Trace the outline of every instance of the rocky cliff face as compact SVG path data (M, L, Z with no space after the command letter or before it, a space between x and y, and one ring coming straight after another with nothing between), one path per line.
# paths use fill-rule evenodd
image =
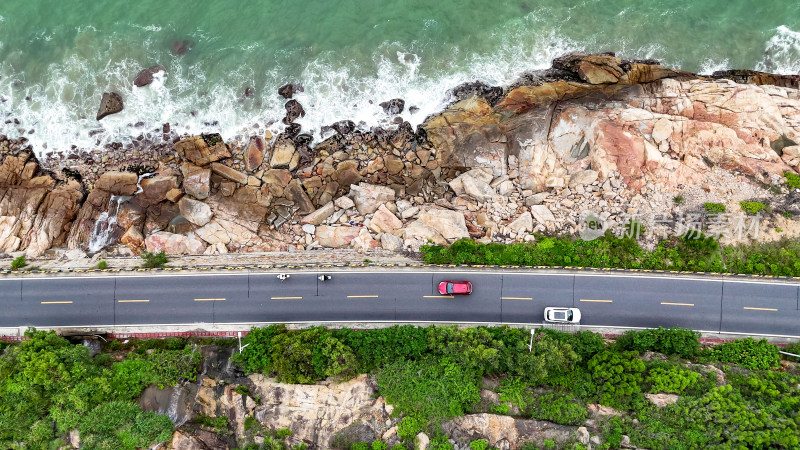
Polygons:
M800 160L800 77L731 70L708 78L666 68L653 61L624 61L612 55L572 55L557 58L550 70L527 74L507 89L471 83L453 91L455 102L414 131L405 123L392 130L359 131L347 120L331 126L332 136L316 145L291 120L281 135L255 136L245 144L225 143L218 134L187 137L146 152L68 156L49 155L42 168L22 143L0 140L0 251L39 256L51 247L86 248L98 228L127 252L160 251L176 254L242 252L351 247L363 252L378 247L394 251L415 250L428 241L446 243L465 236L506 243L532 239L531 232L576 233L581 211L590 210L612 223L622 223L632 214L685 213L707 202L730 203L729 211L737 213L739 200L770 199L769 185L781 185L784 172L796 173ZM772 224L790 232L797 227L777 216ZM677 211L671 200L677 193L687 197L687 204ZM97 228L98 218L113 216L109 226ZM139 174L155 172L139 182ZM779 206L791 211L791 202Z

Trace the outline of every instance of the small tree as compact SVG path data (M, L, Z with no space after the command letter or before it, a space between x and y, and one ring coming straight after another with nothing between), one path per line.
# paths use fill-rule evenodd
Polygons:
M143 258L142 268L163 268L168 261L169 261L163 250L161 252L155 253L145 251L141 255L142 260Z

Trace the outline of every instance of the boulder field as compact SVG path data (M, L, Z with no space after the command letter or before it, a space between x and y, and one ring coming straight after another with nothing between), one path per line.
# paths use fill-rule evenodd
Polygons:
M581 211L592 210L604 221L621 224L633 215L682 214L707 202L727 203L731 212L738 212L738 200L770 200L784 182L784 172L797 173L800 162L800 76L783 76L747 71L726 71L706 77L666 68L653 61L625 61L611 54L571 54L555 59L552 69L524 74L516 83L502 88L473 83L452 90L453 103L414 130L405 122L392 129L359 130L348 120L331 125L332 136L317 143L293 121L305 112L295 99L286 104L285 132L252 137L246 143L227 143L217 134L174 138L151 152L119 148L37 158L25 142L0 137L0 253L24 252L34 258L52 248L87 249L100 215L114 214L111 250L136 254L144 250L181 254L302 250L351 247L363 251L378 248L415 251L428 242L444 244L465 237L505 243L533 240L533 232L576 234ZM403 113L402 99L393 99L385 107ZM675 195L686 196L686 205L672 204ZM794 208L791 201L780 208Z

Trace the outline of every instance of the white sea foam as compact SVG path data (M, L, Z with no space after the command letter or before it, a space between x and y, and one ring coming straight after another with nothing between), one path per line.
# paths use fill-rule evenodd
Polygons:
M781 74L787 74L794 75L800 73L800 32L792 30L783 25L776 28L775 33L767 43L764 54L764 60L760 62L756 65L756 70L764 71Z
M730 63L728 59L717 60L712 58L708 58L701 65L698 73L704 75L710 75L717 71L725 70L730 68Z

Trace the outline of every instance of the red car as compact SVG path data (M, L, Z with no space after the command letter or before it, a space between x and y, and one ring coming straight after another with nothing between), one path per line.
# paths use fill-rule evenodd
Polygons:
M438 290L441 295L468 295L472 293L473 287L471 282L467 281L443 281L439 283Z

